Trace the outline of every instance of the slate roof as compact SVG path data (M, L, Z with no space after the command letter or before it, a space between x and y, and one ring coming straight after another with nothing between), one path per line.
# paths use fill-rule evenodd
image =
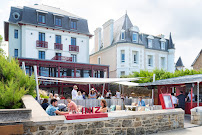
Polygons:
M126 14L120 18L116 21L114 23L113 39L112 46L113 44L122 43L134 43L132 40L132 31L131 33L130 28L134 26L131 21L128 15ZM146 47L147 49L148 47L148 40L147 38L149 35L150 34L140 33L139 32L138 43L135 43ZM156 36L152 36L154 37L153 44L151 49L160 50L161 50L161 40L160 42L161 37ZM174 49L174 45L172 39L171 32L170 34L170 38L168 39L164 39L166 40L165 45L165 51L167 51L169 49ZM125 40L121 40L121 30L125 30ZM163 49L162 51L164 51Z
M181 57L180 56L175 66L178 67L184 67Z
M202 48L201 50L195 59L191 66L193 66L198 59L199 57L202 53Z
M68 12L60 9L60 8L53 7L45 5L38 5L36 4L32 6L16 7L11 7L11 9L9 21L11 23L19 23L30 24L32 25L46 27L51 28L58 29L66 31L70 31L78 33L86 34L87 35L92 36L89 32L87 20L82 18L78 16ZM38 23L37 12L37 11L41 11L46 13L46 24L42 24ZM54 16L58 16L56 15L62 15L62 27L59 27L55 26L54 21ZM70 29L70 19L72 18L77 20L77 30ZM20 14L20 18L16 20L13 15L14 12L16 12Z

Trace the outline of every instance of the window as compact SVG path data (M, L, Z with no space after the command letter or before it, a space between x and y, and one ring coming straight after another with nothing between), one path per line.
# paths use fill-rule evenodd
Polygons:
M138 64L138 52L136 51L134 51L132 52L133 56L133 62L134 64Z
M121 50L121 62L125 62L125 51L123 50Z
M72 60L72 62L77 62L77 55L73 54L71 54Z
M98 60L98 64L101 64L101 58L99 56Z
M15 29L14 32L14 38L18 39L18 30Z
M56 26L60 26L61 28L62 24L62 19L58 17L56 17L55 20L55 24Z
M152 39L148 39L148 48L152 48Z
M121 71L121 76L124 76L125 75L125 71Z
M165 42L161 42L161 49L164 50L165 50Z
M137 42L138 40L138 34L137 33L133 33L132 36L132 38L133 42Z
M165 57L161 57L161 68L164 69L165 67Z
M71 37L71 45L76 45L76 38Z
M56 41L54 42L59 43L61 44L61 36L60 35L56 35Z
M72 20L71 21L71 29L77 29L77 22Z
M153 67L153 56L152 55L148 55L148 66Z
M46 23L45 19L46 21L45 16L44 14L39 14L38 17L38 23L46 24L44 23Z
M61 60L61 55L62 57L61 53L56 53L56 56L57 60Z
M39 32L39 41L45 41L45 33L43 33Z
M125 31L121 31L121 40L125 40Z
M39 51L39 59L45 59L45 51Z
M18 49L15 49L14 52L14 57L18 57Z

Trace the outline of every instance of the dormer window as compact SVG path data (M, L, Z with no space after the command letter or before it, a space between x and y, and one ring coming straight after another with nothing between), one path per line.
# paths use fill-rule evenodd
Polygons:
M77 27L77 21L71 20L71 29L75 29L76 31Z
M137 33L133 33L132 36L132 41L134 42L138 42L138 34Z
M121 40L125 40L125 30L121 30Z
M150 35L146 38L148 38L148 48L152 48L153 46L153 41L154 37Z
M40 23L45 24L46 22L46 18L45 14L38 14L38 23Z
M152 48L152 39L148 39L148 48Z
M161 44L161 50L165 50L165 42L162 41Z
M55 25L61 27L62 25L62 18L60 17L55 17Z

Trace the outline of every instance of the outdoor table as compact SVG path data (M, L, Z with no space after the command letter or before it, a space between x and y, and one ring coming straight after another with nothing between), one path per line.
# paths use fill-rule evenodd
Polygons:
M126 105L125 104L126 110L129 110L130 107L131 111L134 107L136 112L137 111L137 107L139 106Z

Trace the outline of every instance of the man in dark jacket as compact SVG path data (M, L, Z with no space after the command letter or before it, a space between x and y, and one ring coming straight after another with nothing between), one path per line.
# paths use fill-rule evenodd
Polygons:
M178 100L178 107L183 109L184 111L185 109L185 105L186 97L183 93L183 91L180 91L180 95L177 96Z

